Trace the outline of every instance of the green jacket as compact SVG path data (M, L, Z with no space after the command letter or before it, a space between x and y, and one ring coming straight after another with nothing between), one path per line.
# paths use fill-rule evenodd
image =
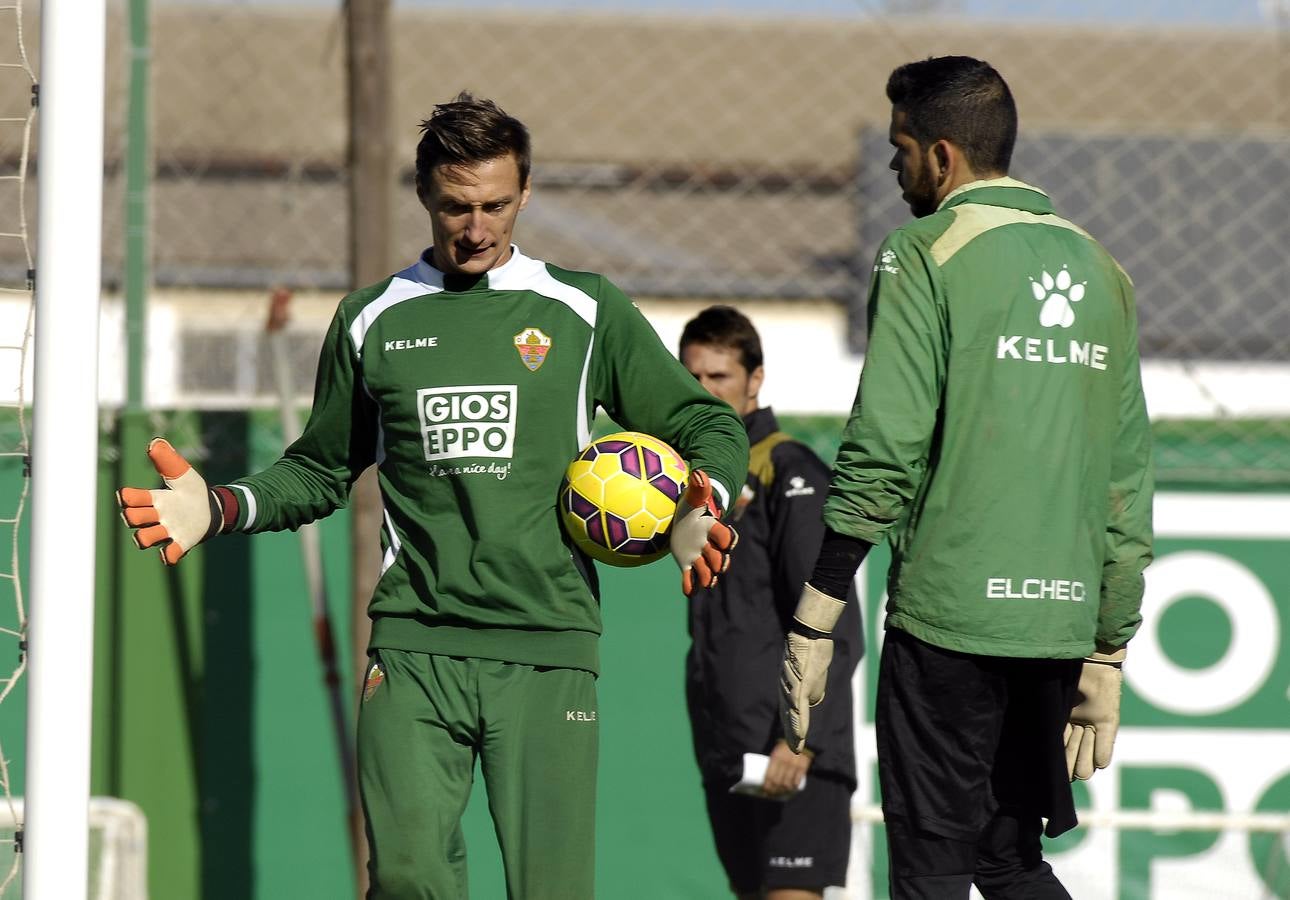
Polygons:
M383 508L383 568L371 602L372 647L495 659L527 664L597 670L601 621L593 563L574 549L557 518L557 494L566 466L587 442L597 406L624 427L658 436L711 476L724 509L746 475L748 443L742 422L727 405L710 396L665 348L651 326L623 293L599 275L567 271L522 255L517 247L508 263L475 279L443 275L423 259L392 277L342 299L323 345L311 415L302 435L272 467L231 484L240 499L239 530L251 532L295 528L345 505L352 483L369 464L377 463Z
M1151 557L1152 475L1149 426L1141 386L1132 282L1110 255L1084 231L1056 215L1045 193L1007 178L971 183L950 194L935 213L891 232L878 251L869 294L869 343L856 400L834 471L824 519L835 530L876 544L888 535L893 549L887 623L932 644L961 652L1008 657L1078 658L1102 644L1125 645L1141 623L1142 572Z

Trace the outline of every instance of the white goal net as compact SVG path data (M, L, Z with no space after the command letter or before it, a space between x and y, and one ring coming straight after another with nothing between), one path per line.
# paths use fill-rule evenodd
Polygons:
M147 827L144 815L136 804L116 798L95 797L89 799L89 882L87 895L90 900L147 900ZM11 804L0 804L0 835L20 837L0 846L0 869L14 875L0 895L5 900L22 896L22 883L20 829L24 805L21 798L14 798Z

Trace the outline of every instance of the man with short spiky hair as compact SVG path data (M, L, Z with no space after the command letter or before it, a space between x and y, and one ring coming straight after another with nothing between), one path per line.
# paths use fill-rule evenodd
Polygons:
M465 851L460 822L479 760L505 866L508 896L530 900L584 900L593 896L598 715L596 689L601 621L595 569L560 527L555 500L565 468L589 439L598 406L618 423L671 443L689 463L689 482L674 516L669 539L685 593L713 584L726 567L735 533L716 518L743 482L748 441L738 416L695 384L626 295L600 275L567 270L523 255L510 237L531 190L529 132L494 103L464 94L434 109L416 152L416 191L430 218L433 243L409 268L343 298L323 344L311 417L301 437L267 470L212 489L163 438L148 448L166 489L121 489L119 499L140 547L160 547L164 562L174 565L194 545L219 533L293 529L342 507L358 474L376 464L384 511L382 572L371 601L371 659L358 717L358 769L371 851L371 899L467 898Z
M1141 384L1133 286L1115 260L1081 228L1059 217L1043 191L1007 177L1018 122L1009 86L993 67L970 57L940 57L902 65L888 79L894 171L915 220L893 231L880 246L869 287L869 344L854 408L847 423L823 514L828 530L785 642L781 707L789 742L800 746L824 689L834 627L850 580L870 546L889 538L893 554L875 721L893 900L966 900L973 884L989 897L1069 898L1042 855L1041 834L1056 836L1077 824L1069 781L1108 765L1119 720L1120 663L1141 622L1143 571L1151 557L1152 474L1148 424Z

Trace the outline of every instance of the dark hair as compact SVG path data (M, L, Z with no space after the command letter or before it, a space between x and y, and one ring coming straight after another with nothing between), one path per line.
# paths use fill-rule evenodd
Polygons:
M417 195L424 201L433 168L443 165L470 165L500 158L513 153L518 166L521 188L528 182L531 165L530 137L527 128L518 120L508 115L493 100L477 99L464 90L451 102L436 105L429 118L421 123L422 136L416 150L415 179Z
M1007 173L1017 133L1017 111L1011 91L1001 75L989 64L971 57L945 56L905 64L894 70L887 81L886 94L893 106L906 114L904 129L924 150L938 140L949 140L961 149L972 168L979 173Z
M703 310L685 325L680 339L679 350L683 353L686 347L695 344L714 346L738 351L740 363L747 372L751 373L763 365L763 353L758 333L750 320L736 309L727 305L714 305Z

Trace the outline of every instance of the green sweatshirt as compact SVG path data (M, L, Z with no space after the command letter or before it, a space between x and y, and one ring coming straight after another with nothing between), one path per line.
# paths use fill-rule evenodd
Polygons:
M597 406L624 427L658 436L675 447L690 465L708 472L723 509L745 476L748 448L744 426L729 407L707 394L670 353L631 301L609 281L595 274L572 272L524 256L515 247L509 262L476 278L446 276L423 259L394 276L342 299L322 347L311 417L301 437L270 468L231 484L240 502L237 530L253 532L294 528L343 507L356 476L375 462L383 505L382 570L368 611L374 620L371 646L596 671L601 620L593 564L573 548L559 522L555 500L565 468L588 439Z
M1046 194L1007 178L971 183L950 194L935 213L891 232L877 253L869 295L869 344L854 408L846 427L824 516L832 529L876 544L889 534L894 556L889 578L888 625L950 650L993 656L1075 658L1089 654L1097 642L1121 647L1141 625L1142 572L1151 557L1152 476L1148 422L1140 380L1135 303L1131 282L1112 257L1085 232L1055 214Z

